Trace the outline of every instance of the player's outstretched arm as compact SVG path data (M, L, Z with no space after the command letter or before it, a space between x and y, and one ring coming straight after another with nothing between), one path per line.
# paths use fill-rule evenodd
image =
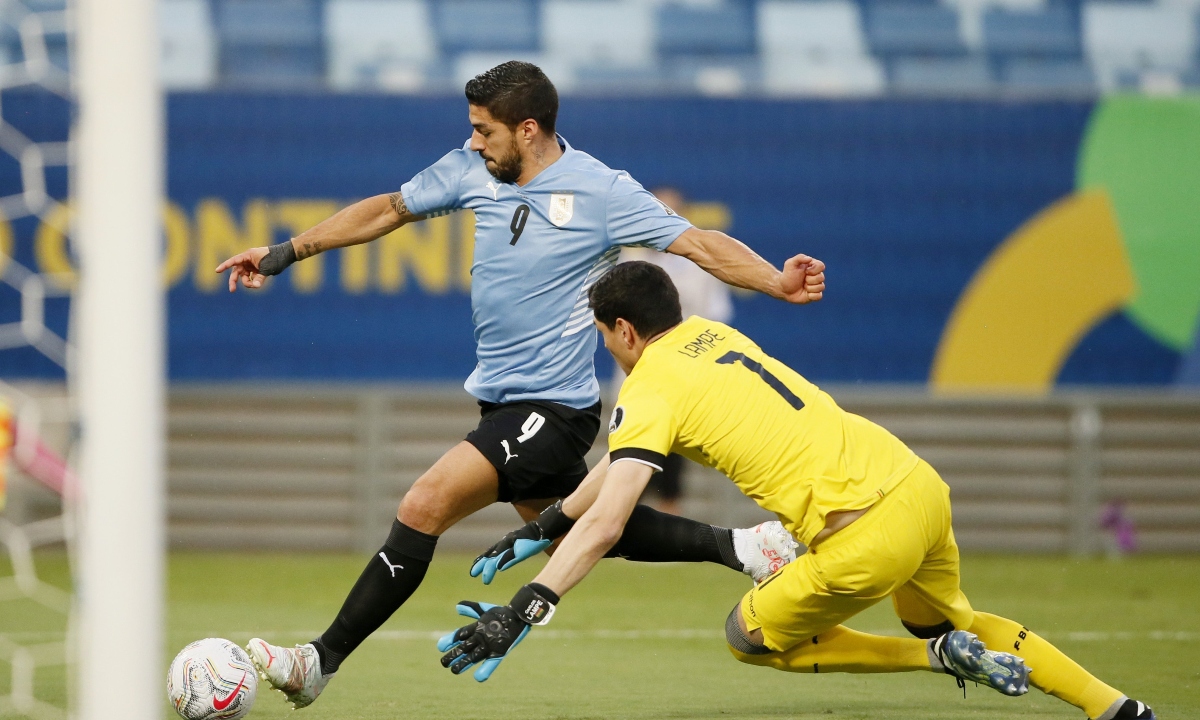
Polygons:
M457 605L458 612L477 621L445 636L438 643L442 665L458 675L478 664L474 677L479 682L487 680L506 656L528 633L531 626L548 624L563 594L576 585L617 542L652 473L650 466L632 462L619 462L609 467L598 497L571 530L548 564L534 581L518 590L508 605L498 606L464 600Z
M667 248L668 252L688 258L717 278L728 284L757 291L791 303L802 304L821 300L825 288L824 263L801 253L787 260L782 271L770 264L743 243L719 231L701 230L693 227L685 231Z
M534 582L546 586L561 597L582 580L599 561L620 539L630 516L653 474L652 468L639 462L621 461L610 465L595 501L574 525Z
M490 584L497 572L506 570L544 551L552 545L553 541L569 532L577 519L590 508L598 495L609 466L609 458L606 454L571 495L546 509L538 517L506 535L476 558L470 570L471 577L480 577L485 584Z
M228 259L215 268L218 274L230 269L229 291L234 292L239 284L250 289L261 288L266 277L278 274L294 262L328 250L369 242L398 228L407 223L422 219L408 211L400 192L387 195L378 195L352 204L300 235L286 242L269 247L253 248Z

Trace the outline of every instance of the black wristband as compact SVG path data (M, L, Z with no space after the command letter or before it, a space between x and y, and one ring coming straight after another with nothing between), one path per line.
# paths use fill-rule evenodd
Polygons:
M268 276L277 275L297 260L293 243L289 240L284 242L273 245L268 248L268 254L260 261L258 271L262 274Z
M576 521L565 515L562 508L564 500L560 500L544 510L535 521L541 531L541 539L554 540L568 533Z
M546 625L554 614L555 607L560 600L559 596L544 585L537 583L532 583L519 589L510 603L510 607L515 611L520 619L531 625Z

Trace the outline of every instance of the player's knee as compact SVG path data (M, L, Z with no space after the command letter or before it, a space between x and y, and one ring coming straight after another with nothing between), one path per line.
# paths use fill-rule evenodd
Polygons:
M727 618L725 629L727 642L731 652L735 658L742 662L750 664L763 664L764 656L770 654L771 650L763 644L752 639L747 632L743 630L739 621L741 613L741 607L739 602L733 609Z
M452 512L452 506L442 494L418 482L404 495L397 513L397 519L405 525L421 532L432 534L439 534L445 530L444 526Z
M901 621L905 628L914 636L921 639L933 639L939 637L944 634L955 630L955 626L951 621L947 620L939 624L931 626L924 626L911 624L902 620Z

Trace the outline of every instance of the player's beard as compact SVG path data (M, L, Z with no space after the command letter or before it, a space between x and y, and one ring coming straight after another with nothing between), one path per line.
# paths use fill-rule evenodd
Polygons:
M514 136L507 154L498 158L493 158L491 163L485 163L489 173L502 183L515 183L521 175L523 170L523 164L515 136Z

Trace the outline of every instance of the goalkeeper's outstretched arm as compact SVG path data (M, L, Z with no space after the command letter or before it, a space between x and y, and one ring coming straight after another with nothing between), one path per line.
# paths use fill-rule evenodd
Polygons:
M230 269L229 290L234 293L239 282L246 288L261 288L267 276L278 274L294 262L328 250L370 242L410 222L424 219L409 212L400 191L389 195L374 196L352 204L291 240L269 247L253 248L228 259L215 268L218 274Z
M580 582L620 539L632 512L652 476L653 470L640 462L622 461L610 465L596 499L576 522L541 572L533 581L552 590L560 597Z
M442 665L457 675L478 664L474 677L479 682L487 680L507 655L530 631L531 626L548 624L562 595L579 582L618 541L629 518L652 474L650 466L632 462L619 462L609 465L603 485L591 506L573 526L547 565L534 581L519 590L508 605L501 606L465 601L458 603L458 612L476 621L442 637L438 644Z
M484 584L489 584L496 574L544 551L548 552L554 541L566 534L593 503L599 493L609 466L609 459L606 454L575 491L567 498L547 508L536 518L520 528L507 534L477 557L471 567L470 573L472 577L481 577Z

